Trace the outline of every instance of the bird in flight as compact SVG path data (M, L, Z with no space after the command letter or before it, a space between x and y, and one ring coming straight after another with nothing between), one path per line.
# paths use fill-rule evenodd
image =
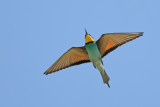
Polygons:
M86 34L85 35L85 46L79 47L73 47L71 48L66 52L49 68L43 73L46 74L46 75L63 69L73 66L85 63L92 62L94 67L99 70L100 73L102 77L104 83L106 83L110 88L109 82L110 78L109 77L105 71L104 67L103 66L102 58L109 53L125 43L137 38L143 35L143 32L127 33L112 33L102 34L102 36L96 41L94 40L90 34L89 35L85 29Z

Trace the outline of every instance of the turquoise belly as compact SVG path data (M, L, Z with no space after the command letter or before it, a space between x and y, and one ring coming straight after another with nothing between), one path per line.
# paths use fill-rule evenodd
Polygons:
M88 53L90 60L93 62L97 61L101 59L101 56L96 43L89 43L85 45L85 47Z

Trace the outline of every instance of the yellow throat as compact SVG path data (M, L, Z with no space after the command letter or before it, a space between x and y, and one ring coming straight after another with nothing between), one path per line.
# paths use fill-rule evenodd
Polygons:
M85 39L85 44L89 43L90 42L94 42L94 39L90 36L92 35L86 34Z

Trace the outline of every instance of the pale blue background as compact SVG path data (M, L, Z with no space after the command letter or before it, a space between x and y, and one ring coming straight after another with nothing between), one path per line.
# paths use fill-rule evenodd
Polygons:
M72 0L9 0L1 0L0 3L0 79L0 107L160 107L160 46L159 42L160 36L160 0L78 0L80 1ZM95 69L91 63L81 65L72 67L47 76L43 75L44 71L66 51L73 46L84 46L85 27L96 41L102 33L123 32L144 32L144 36L128 43L118 48L103 59L105 68L111 79L110 82L111 88L109 88L103 83L99 72Z

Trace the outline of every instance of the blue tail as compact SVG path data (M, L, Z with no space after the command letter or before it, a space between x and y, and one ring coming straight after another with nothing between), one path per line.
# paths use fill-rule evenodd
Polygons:
M111 79L109 77L105 71L105 70L101 71L100 72L103 79L103 82L107 84L110 89L109 81Z
M109 77L105 71L103 66L102 63L101 64L97 64L96 68L98 69L103 79L103 82L107 84L110 89L109 81L111 79Z

